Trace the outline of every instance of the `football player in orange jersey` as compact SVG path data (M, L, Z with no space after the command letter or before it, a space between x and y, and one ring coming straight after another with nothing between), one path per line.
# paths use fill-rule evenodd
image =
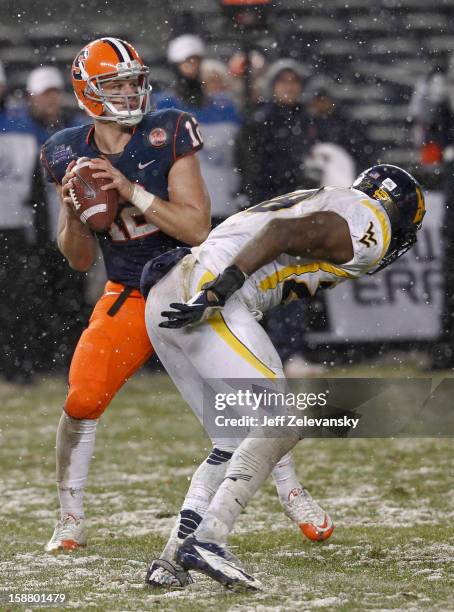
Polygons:
M98 419L120 387L153 353L144 325L144 301L138 290L142 266L151 257L182 244L197 245L206 237L210 227L210 202L200 171L196 153L203 145L195 118L172 108L164 112L148 113L148 69L133 46L122 40L106 37L90 43L77 54L72 67L72 83L80 107L94 119L93 124L62 130L50 138L42 147L42 162L47 172L48 180L54 182L61 199L58 236L59 247L73 269L86 272L95 262L98 244L103 252L108 282L76 347L69 373L69 388L57 434L57 479L62 516L45 550L54 551L76 548L86 543L83 503L84 489L93 450ZM73 165L80 156L91 159L95 168L110 179L120 196L119 212L109 231L95 235L74 213L69 195Z

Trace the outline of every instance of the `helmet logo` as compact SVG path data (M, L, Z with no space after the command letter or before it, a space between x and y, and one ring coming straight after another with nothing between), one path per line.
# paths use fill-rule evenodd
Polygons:
M75 61L73 66L72 75L73 79L78 80L83 80L82 71L82 55L84 54L80 54Z
M151 131L149 136L149 140L152 146L156 147L160 147L166 144L167 140L167 131L162 128L156 128Z
M79 66L73 68L72 75L73 79L76 80L83 80L81 70Z
M384 189L378 188L377 188L372 196L374 199L381 200L389 201L390 197L388 193Z
M397 185L392 179L388 177L383 181L381 186L390 191L393 191L397 186Z
M84 68L84 60L88 59L89 51L87 47L81 51L79 55L74 62L73 70L72 71L72 75L75 80L83 80L84 78L83 74Z
M413 221L414 224L418 224L421 223L423 218L425 214L425 207L424 198L422 194L420 187L416 187L417 201L418 199L417 206L417 210L414 218Z

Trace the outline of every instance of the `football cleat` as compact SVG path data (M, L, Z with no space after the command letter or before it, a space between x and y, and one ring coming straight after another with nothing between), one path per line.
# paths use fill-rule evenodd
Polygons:
M195 536L189 536L177 551L176 556L177 561L187 570L191 569L205 574L227 587L234 589L260 590L262 587L261 583L252 576L245 572L239 560L224 546L219 545L215 543L199 541Z
M328 539L331 535L335 526L331 518L313 499L307 490L303 488L298 488L292 490L289 494L288 501L283 504L284 512L293 522L297 524L302 533L309 539L313 541L322 541Z
M185 587L194 582L189 572L180 566L172 563L163 559L153 559L146 574L145 583L150 586L156 588L162 587L167 588L174 588Z
M80 547L85 547L87 542L85 524L85 520L81 518L78 519L71 514L65 514L57 523L52 537L45 547L45 552L56 553L63 551L72 551Z

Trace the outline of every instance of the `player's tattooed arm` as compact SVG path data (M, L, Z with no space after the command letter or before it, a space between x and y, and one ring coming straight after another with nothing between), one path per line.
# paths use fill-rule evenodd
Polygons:
M101 188L104 190L114 188L118 190L121 197L132 203L141 210L147 220L168 235L190 245L198 245L206 238L210 230L210 201L207 190L200 171L200 166L196 155L189 155L179 159L173 164L168 177L168 185L169 201L164 200L155 195L148 192L129 180L106 160L98 158L91 161L90 167L100 171L93 176L107 178L112 181Z
M75 164L73 160L68 166L61 185L55 185L61 201L58 222L58 234L57 241L59 249L66 258L72 268L83 272L88 270L93 264L96 258L97 247L95 238L89 228L81 222L79 218L75 215L69 194L69 190L71 186L72 170Z
M277 218L270 221L257 236L246 244L237 255L232 263L249 276L263 266L271 262L283 253L315 260L341 264L351 260L353 256L353 249L349 227L344 218L334 212L326 211L316 213L300 218Z

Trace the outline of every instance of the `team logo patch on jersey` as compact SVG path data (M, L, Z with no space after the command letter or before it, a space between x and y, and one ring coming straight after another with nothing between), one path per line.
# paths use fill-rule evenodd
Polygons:
M163 146L167 143L168 139L168 134L166 130L162 128L155 128L150 132L149 139L151 145L155 147L159 147Z
M51 164L54 165L66 160L68 160L74 157L74 154L72 150L71 146L63 144L61 145L57 145L54 149L52 153Z
M372 221L371 220L364 236L358 241L364 244L368 249L373 244L377 245L377 241L375 237L374 226Z

